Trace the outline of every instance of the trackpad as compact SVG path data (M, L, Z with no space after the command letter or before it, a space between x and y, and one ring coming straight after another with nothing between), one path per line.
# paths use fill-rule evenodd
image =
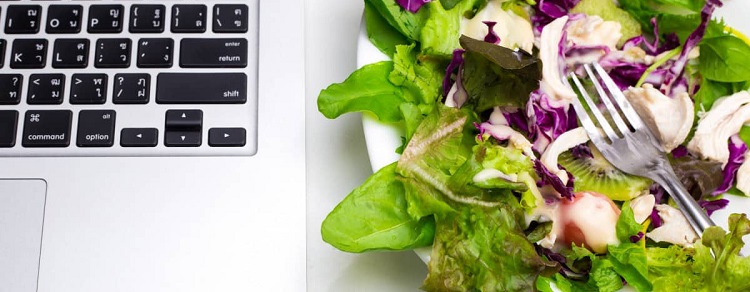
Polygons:
M37 281L39 266L43 220L46 195L46 182L42 180L0 180L0 291L32 292L37 290Z

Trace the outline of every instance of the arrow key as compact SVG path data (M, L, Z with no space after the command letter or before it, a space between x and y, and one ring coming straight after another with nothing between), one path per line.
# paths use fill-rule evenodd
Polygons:
M211 128L209 131L209 139L208 144L212 147L240 147L245 146L246 142L246 130L243 128Z
M202 136L200 131L166 131L165 136L164 144L168 147L200 147L201 143Z
M120 143L122 147L153 147L157 146L158 142L158 129L154 128L123 128L121 132L120 139Z

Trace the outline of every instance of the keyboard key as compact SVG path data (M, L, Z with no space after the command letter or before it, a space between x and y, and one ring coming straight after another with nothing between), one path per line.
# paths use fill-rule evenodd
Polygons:
M47 40L45 39L14 39L11 55L10 67L16 69L35 69L44 68L46 64Z
M31 110L26 112L22 141L23 147L68 147L70 143L70 139L72 114L71 110Z
M20 97L22 93L23 75L19 74L0 74L0 104L5 105L14 105L20 103Z
M127 68L130 66L131 46L131 39L99 39L97 42L95 67L100 68Z
M73 74L72 77L70 97L70 104L105 104L107 93L107 74Z
M5 32L7 34L36 34L39 30L41 14L41 5L10 5L7 10Z
M247 99L247 76L243 73L160 73L157 77L156 102L162 104L236 104L245 103Z
M166 14L166 9L164 5L131 5L131 20L129 30L132 33L160 33L164 31L164 18Z
M202 135L200 131L166 131L164 144L168 147L199 147L201 144Z
M16 135L18 120L18 112L15 110L0 110L0 147L7 148L15 146L16 140Z
M88 65L89 39L57 39L54 44L52 66L54 68L86 68Z
M123 128L121 132L120 139L120 145L123 147L153 147L157 146L158 142L158 130L155 128Z
M80 33L81 28L83 9L81 5L50 5L48 9L46 32L51 34L74 33Z
M242 38L226 39L207 39L185 38L181 42L180 66L184 68L243 68L247 67L248 46L247 40Z
M139 41L137 64L138 68L168 68L172 67L172 60L174 41L169 38L144 38Z
M174 5L172 8L172 20L171 31L174 33L202 33L206 31L206 27L207 7L204 5Z
M150 82L151 78L149 74L144 73L140 74L130 73L132 74L116 74L114 80L113 103L118 104L145 104L149 102L150 92Z
M168 131L172 130L195 131L195 130L200 131L202 127L202 120L203 114L201 110L168 110L166 113L165 123L165 127Z
M248 6L243 4L235 5L219 4L214 6L214 18L213 31L216 33L243 33L248 31Z
M4 65L5 53L6 41L2 39L0 39L0 67L1 69Z
M89 16L88 33L121 33L122 28L124 9L123 5L91 5L89 8Z
M246 130L243 128L211 128L209 131L209 138L208 142L209 146L214 147L243 147L246 143Z
M114 143L114 137L116 113L112 110L81 110L79 113L77 137L77 141L76 143L78 147L111 147Z
M29 80L30 80L27 101L28 104L61 104L63 100L64 89L65 85L65 74L31 74Z

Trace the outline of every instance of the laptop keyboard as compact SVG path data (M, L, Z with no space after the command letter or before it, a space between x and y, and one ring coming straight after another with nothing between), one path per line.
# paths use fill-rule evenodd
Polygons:
M253 155L257 151L258 9L258 0L184 1L0 1L0 140L0 156L198 156Z

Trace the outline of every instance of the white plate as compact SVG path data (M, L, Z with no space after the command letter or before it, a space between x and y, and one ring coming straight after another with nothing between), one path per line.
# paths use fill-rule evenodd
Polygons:
M363 114L363 128L366 141L367 149L373 172L398 160L399 156L395 151L402 144L401 139L403 131L399 124L391 124L380 122L373 116L369 114ZM750 33L750 19L742 13L750 10L750 1L726 0L723 7L716 10L713 17L721 17L734 28L746 34ZM363 21L358 41L357 66L359 68L365 65L382 61L389 60L389 57L382 53L369 41ZM732 213L747 213L750 209L750 198L726 195L730 203L728 207L722 210L714 212L711 217L716 223L726 229L728 216ZM425 262L429 261L430 247L415 250L418 256ZM750 245L746 245L741 252L745 255L750 255ZM746 243L750 242L750 235L743 238Z

